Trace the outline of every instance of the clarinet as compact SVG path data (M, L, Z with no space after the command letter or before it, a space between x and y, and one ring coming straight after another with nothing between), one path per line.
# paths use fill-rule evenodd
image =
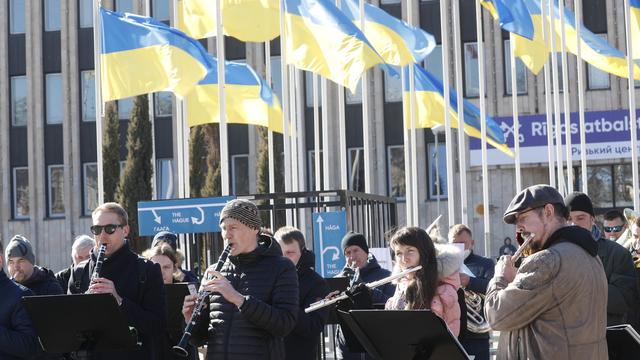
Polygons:
M211 292L201 289L198 293L194 309L190 320L187 324L182 337L177 345L173 346L173 351L175 354L186 358L188 355L187 347L193 330L199 319L206 304L206 299L210 294ZM219 272L222 268L228 257L231 249L230 245L227 245L221 254L214 268L214 271ZM206 280L210 280L209 276L207 276Z
M93 272L90 279L90 283L92 283L96 279L100 277L101 270L103 263L105 259L105 255L107 246L106 244L101 244L98 253L95 266L93 270Z

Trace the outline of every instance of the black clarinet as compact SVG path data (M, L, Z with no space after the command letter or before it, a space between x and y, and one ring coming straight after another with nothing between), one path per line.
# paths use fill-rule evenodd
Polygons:
M206 300L210 293L210 292L203 289L198 292L195 306L190 320L187 324L184 333L179 342L179 343L172 348L175 354L186 358L188 354L187 348L193 329L199 320L206 304ZM231 249L230 245L227 245L221 254L214 268L214 271L219 272L222 268L228 257ZM210 280L209 271L206 280Z
M101 270L105 257L106 250L107 246L106 244L101 244L98 252L95 265L90 279L90 283L92 283L96 279L100 277Z

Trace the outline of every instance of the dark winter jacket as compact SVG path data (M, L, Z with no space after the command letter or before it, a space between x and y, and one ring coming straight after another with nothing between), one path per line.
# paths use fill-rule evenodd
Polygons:
M245 300L240 309L217 293L210 296L209 325L206 329L206 319L200 319L199 325L191 338L197 344L206 338L208 345L208 359L241 360L264 359L275 360L285 359L284 338L295 327L298 310L298 283L295 266L289 259L283 257L280 247L272 237L260 235L258 241L258 247L250 253L230 256L220 271L230 282L234 289L245 296Z
M469 290L479 294L485 294L490 280L493 278L495 264L491 259L483 257L471 252L469 256L463 262L476 277L470 277L466 290ZM464 345L465 339L489 339L490 332L482 334L476 334L469 331L465 328L461 328L460 337ZM479 311L483 316L483 309L484 303ZM466 318L466 312L461 315Z
M120 309L129 322L129 326L134 327L138 333L138 340L142 342L141 348L126 352L107 352L94 355L94 359L134 359L139 360L158 359L166 328L166 304L162 277L159 265L153 263L139 256L131 251L127 241L123 246L109 257L104 260L100 276L114 282L118 294L123 300ZM87 262L81 263L75 268L69 283L69 292L73 294L78 293L83 293L89 288L89 278L94 269L96 258L96 252L92 250L91 257Z
M34 266L34 271L32 275L26 280L21 284L28 288L36 295L59 295L64 293L59 283L55 277L55 274L51 270L38 266Z
M55 276L63 291L63 293L67 293L68 291L69 280L73 271L74 266L73 264L68 267L56 273Z
M291 360L307 359L311 360L315 358L320 337L320 334L324 327L329 313L329 307L306 314L304 310L312 303L324 298L329 293L329 289L325 280L318 274L314 270L315 257L313 253L305 249L302 254L297 266L299 289L299 302L298 319L295 328L285 339L286 359Z
M0 360L28 359L37 353L40 347L30 319L21 301L21 297L33 295L29 289L16 283L8 278L0 267Z
M635 319L635 309L638 300L636 275L633 261L630 252L621 245L613 241L601 238L597 241L598 247L598 255L603 264L608 284L607 321L607 326L633 322Z

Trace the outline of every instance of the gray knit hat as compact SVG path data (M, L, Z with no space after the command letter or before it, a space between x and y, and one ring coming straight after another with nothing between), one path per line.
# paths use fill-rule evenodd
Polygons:
M253 202L245 199L235 199L228 202L222 210L220 214L220 222L221 224L225 218L232 218L242 223L251 229L260 230L261 226L261 221L257 207Z
M7 260L11 257L22 257L29 261L31 264L35 264L35 255L31 244L28 239L21 235L15 235L10 241L5 250L5 256Z

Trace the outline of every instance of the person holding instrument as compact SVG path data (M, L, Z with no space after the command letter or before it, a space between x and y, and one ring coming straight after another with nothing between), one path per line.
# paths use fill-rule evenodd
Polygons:
M530 255L525 258L516 270L512 256L502 256L495 267L495 276L489 283L485 299L485 316L492 329L500 332L497 359L607 359L608 355L606 338L607 304L607 282L601 261L597 255L598 248L589 231L576 226L567 226L568 211L563 198L557 190L547 185L534 185L523 190L514 197L504 214L503 222L516 225L516 232L528 240Z
M191 336L191 343L196 346L207 343L207 358L234 360L268 359L273 360L286 358L283 339L296 325L298 309L298 280L295 267L289 259L283 257L280 247L272 237L260 233L261 222L257 207L252 202L242 199L235 199L226 204L220 214L220 221L223 239L231 248L231 254L218 272L207 269L203 283L203 289L211 293L209 297L209 316L200 316ZM182 311L186 322L189 322L196 304L197 295L190 295L185 297ZM206 280L207 275L211 276L211 280Z

